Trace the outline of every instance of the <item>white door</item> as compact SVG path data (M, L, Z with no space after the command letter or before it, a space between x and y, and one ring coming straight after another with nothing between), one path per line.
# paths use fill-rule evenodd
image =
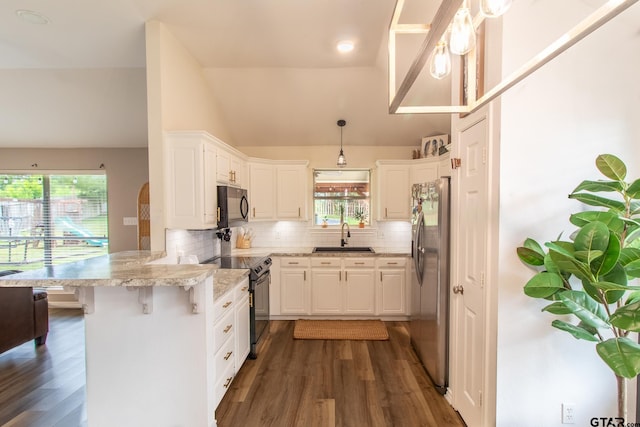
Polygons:
M340 269L322 268L320 269L312 269L311 292L312 307L311 308L312 314L343 314L343 309L342 298L343 294L342 290L343 284L343 274Z
M373 269L366 269L354 268L344 270L344 297L345 295L344 310L345 314L363 314L373 315L375 312L375 281Z
M452 354L453 360L452 385L456 408L469 426L482 426L482 395L484 387L485 323L485 296L484 281L486 264L488 192L487 165L488 125L486 117L460 132L459 137L459 154L461 165L457 172L458 203L457 208L457 233L454 256L454 280L451 285L454 290L456 286L464 291L451 294L455 310L457 331L453 334L455 341Z

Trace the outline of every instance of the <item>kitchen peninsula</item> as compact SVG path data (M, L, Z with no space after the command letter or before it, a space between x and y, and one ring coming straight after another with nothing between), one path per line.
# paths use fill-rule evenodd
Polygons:
M248 321L237 320L239 305L248 299L248 269L218 269L214 266L197 264L181 265L163 263L164 252L131 251L118 253L17 274L1 278L0 287L43 287L62 286L76 291L85 312L87 412L89 426L216 426L215 409L232 379L244 360L238 349L248 348ZM238 326L247 324L246 331Z

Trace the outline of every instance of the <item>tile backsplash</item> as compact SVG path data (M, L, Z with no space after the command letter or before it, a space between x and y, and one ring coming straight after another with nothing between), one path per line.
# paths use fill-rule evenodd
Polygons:
M252 247L289 247L340 246L341 231L338 227L323 228L310 226L308 222L285 221L275 222L250 222L243 228L252 230L253 234ZM167 257L176 260L180 252L184 255L197 255L199 262L220 254L220 241L216 236L216 230L188 230L166 229L166 249ZM378 222L375 228L365 228L351 227L351 237L349 241L349 246L368 246L410 250L411 240L411 224L407 222ZM235 247L236 239L240 228L232 228L232 247Z

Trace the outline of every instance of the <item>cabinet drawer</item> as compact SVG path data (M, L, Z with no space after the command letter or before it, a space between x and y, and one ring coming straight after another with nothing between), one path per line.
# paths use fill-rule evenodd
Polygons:
M407 260L407 258L386 258L382 259L378 259L378 267L389 267L391 268L396 267L405 267Z
M234 368L231 364L225 371L220 373L216 372L216 381L214 389L215 399L215 407L217 407L220 402L229 388L232 381L234 377Z
M311 259L311 263L312 267L341 267L341 258L337 257L327 258L315 258L315 257Z
M234 292L230 291L225 294L214 302L214 318L216 321L234 310Z
M234 327L234 311L229 311L221 320L216 322L214 326L214 343L216 352L223 346L229 337L233 336L235 332Z
M308 268L310 264L309 259L309 258L298 257L294 257L292 258L282 258L281 261L281 268L293 267L294 268Z
M346 267L352 268L354 267L358 268L359 267L374 267L374 258L369 257L367 258L353 258L347 257L343 259L345 268Z
M237 306L239 301L243 298L248 296L249 285L249 281L247 277L238 285L236 286L235 291L235 305Z
M232 338L227 340L222 346L215 354L215 370L216 374L218 373L225 372L229 366L234 366L235 356L235 340L233 336Z

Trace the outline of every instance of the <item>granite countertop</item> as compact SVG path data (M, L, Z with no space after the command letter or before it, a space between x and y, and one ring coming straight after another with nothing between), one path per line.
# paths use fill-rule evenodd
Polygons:
M0 277L0 287L38 287L45 288L54 286L75 287L115 286L136 287L163 286L181 286L185 287L194 286L203 281L208 277L214 275L214 283L219 283L218 287L224 290L230 286L229 282L235 280L235 284L243 276L248 274L248 270L218 270L217 266L211 265L189 264L169 264L149 263L164 257L166 253L159 251L126 251L41 269Z
M263 248L237 249L232 249L232 255L237 256L270 256L274 257L291 256L333 257L410 257L411 253L405 249L397 248L373 247L375 253L361 252L329 252L313 253L313 247L265 247Z

